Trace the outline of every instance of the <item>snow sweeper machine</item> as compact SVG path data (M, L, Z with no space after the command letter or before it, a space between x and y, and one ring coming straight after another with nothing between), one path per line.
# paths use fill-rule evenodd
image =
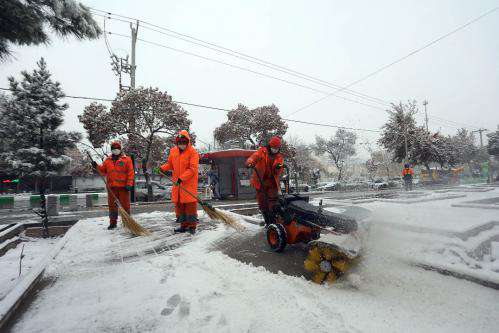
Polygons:
M286 246L299 243L304 243L308 245L308 255L304 263L304 267L310 274L313 282L332 284L348 270L359 255L361 248L361 241L357 231L358 227L356 220L345 215L332 212L323 209L322 200L318 206L310 204L308 196L289 193L289 172L285 166L286 174L283 178L285 186L284 194L279 195L278 202L274 207L271 222L266 227L266 239L271 249L276 252L282 252ZM254 171L263 187L263 182L258 172Z

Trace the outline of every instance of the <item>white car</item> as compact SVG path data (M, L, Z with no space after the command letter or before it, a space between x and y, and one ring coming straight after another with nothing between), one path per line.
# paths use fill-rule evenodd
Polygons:
M172 190L171 186L165 186L155 181L151 181L151 185L153 190L153 200L155 201L166 200L170 199L171 194ZM136 201L147 201L147 185L145 180L138 180L135 184L135 195Z
M338 182L333 181L321 186L320 186L316 189L319 191L334 191L338 190L339 184Z
M376 190L385 189L387 189L389 186L389 184L382 179L378 179L373 182L369 182L369 187L370 187Z

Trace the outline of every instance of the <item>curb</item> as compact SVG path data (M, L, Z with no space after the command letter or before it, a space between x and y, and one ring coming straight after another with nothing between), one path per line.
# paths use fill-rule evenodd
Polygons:
M41 279L47 266L59 253L64 247L68 240L68 233L66 233L55 246L56 247L34 267L30 271L22 280L18 282L15 286L0 302L0 330L5 326L11 317L24 300L29 293Z

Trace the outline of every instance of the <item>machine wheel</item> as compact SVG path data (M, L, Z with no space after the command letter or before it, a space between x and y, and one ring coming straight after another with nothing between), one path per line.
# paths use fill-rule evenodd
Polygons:
M349 260L343 255L334 249L325 245L314 245L309 249L309 254L304 263L305 270L312 272L312 281L319 284L326 283L331 284L335 282L337 278L345 273L348 269L350 265Z
M287 243L287 237L285 228L280 224L270 224L267 229L267 240L269 245L273 251L278 252L282 252L284 249Z

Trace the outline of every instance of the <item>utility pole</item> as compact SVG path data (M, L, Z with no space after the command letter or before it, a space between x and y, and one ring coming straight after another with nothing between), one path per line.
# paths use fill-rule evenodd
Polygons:
M479 130L472 131L473 133L475 132L479 132L480 138L480 148L483 148L483 132L487 131L487 129L481 128L477 129Z
M426 100L424 101L423 102L423 103L425 111L425 118L426 130L429 135L428 118L427 109L428 101Z
M490 154L487 162L488 172L487 183L491 183L492 181L492 172L491 167L492 165L490 156ZM480 136L480 150L483 150L484 146L483 145L483 132L486 132L487 130L488 129L480 128L478 130L472 131L473 132L471 133L478 132Z
M135 54L136 48L137 35L138 33L139 22L137 19L135 26L131 23L130 22L131 36L131 61L130 76L131 82L130 80L130 85L131 89L135 89L135 85L136 63L136 52Z
M137 19L135 26L130 22L131 36L131 54L130 77L130 90L135 90L136 66L136 45L139 23ZM132 142L132 147L137 146L134 144L138 139L135 133L136 124L134 114L134 110L130 110L130 115L129 124L131 135L129 135L129 141ZM131 152L132 161L134 170L136 166L135 163L136 151ZM147 166L142 160L142 168L145 175L148 171ZM148 188L148 199L152 194L152 189L151 185L147 182ZM135 187L131 192L131 201L135 203ZM146 174L146 180L148 179Z

